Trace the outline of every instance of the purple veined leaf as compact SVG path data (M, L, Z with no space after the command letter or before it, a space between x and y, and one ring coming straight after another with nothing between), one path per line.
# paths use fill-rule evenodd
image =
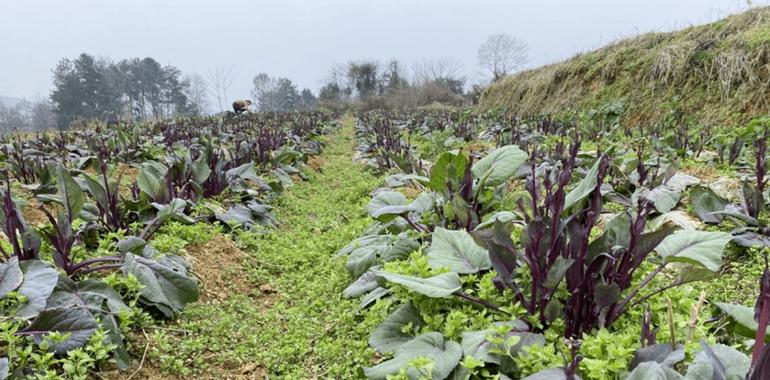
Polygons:
M703 352L709 360L713 369L713 373L712 378L715 380L726 380L727 376L726 371L724 365L720 359L712 349L702 340L700 342Z
M476 242L481 246L487 249L489 255L490 263L497 273L499 278L507 285L513 285L513 274L517 267L517 253L513 242L510 237L510 233L503 223L497 220L491 229L486 229L472 232L471 234Z
M92 315L83 308L55 308L41 311L28 327L17 334L31 336L38 342L42 341L47 335L53 332L57 332L61 334L69 334L68 338L61 342L57 342L51 347L52 351L58 354L64 354L74 349L85 345L98 326Z
M719 344L709 346L705 342L701 342L702 350L696 354L695 359L687 368L686 379L744 379L749 372L750 366L750 361L749 357L737 350L731 347Z

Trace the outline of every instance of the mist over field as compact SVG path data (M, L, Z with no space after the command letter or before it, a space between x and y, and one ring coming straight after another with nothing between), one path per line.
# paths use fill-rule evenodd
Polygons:
M388 380L770 380L770 0L530 1L489 0L173 1L0 1L0 380L355 379Z
M225 3L206 1L48 1L5 1L0 4L0 35L5 36L0 53L4 68L0 73L0 96L22 98L47 97L52 87L51 73L59 59L76 57L81 52L117 60L133 57L153 57L163 65L172 64L187 74L202 73L214 67L233 67L233 84L230 91L235 98L248 96L253 76L261 72L292 79L300 88L307 87L317 93L331 66L353 60L365 59L384 62L396 58L408 66L426 59L456 59L468 84L484 82L488 77L476 63L476 51L489 34L505 32L519 37L530 46L527 68L555 61L627 36L650 31L663 31L711 21L746 8L747 2L734 0L638 1L509 1L497 0L470 2L457 0L385 1L334 0L330 1L233 1ZM755 6L768 1L753 1Z

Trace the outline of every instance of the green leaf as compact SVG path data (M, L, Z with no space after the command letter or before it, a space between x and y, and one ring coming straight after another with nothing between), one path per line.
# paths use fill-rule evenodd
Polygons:
M441 274L427 278L422 278L398 274L382 271L376 271L377 275L389 281L403 286L410 290L432 298L447 298L453 293L461 289L461 281L458 273L450 272Z
M420 315L420 311L410 303L405 303L383 321L381 325L374 330L369 340L369 344L380 353L390 353L395 351L410 340L414 339L416 334L425 326L425 322Z
M8 377L9 373L9 362L8 358L0 358L0 380L4 380Z
M354 298L370 292L375 289L379 287L376 274L372 269L363 274L346 288L343 292L343 296L347 298ZM376 266L372 268L376 270L382 266Z
M565 199L564 210L569 210L571 207L587 197L595 190L597 183L599 171L599 167L601 163L601 159L597 159L593 166L583 179L566 195Z
M455 272L465 274L474 273L491 268L491 264L488 252L484 249L476 244L470 234L463 230L452 231L437 227L432 236L433 241L429 251L427 254L431 267L436 268L446 267Z
M691 190L689 201L695 215L705 223L719 224L723 219L723 215L715 214L712 213L724 211L729 202L722 198L709 188L704 186L698 186Z
M515 320L504 322L497 322L493 325L497 327L506 326L511 330L502 336L497 329L489 329L478 331L463 332L461 344L463 348L464 356L470 356L486 363L501 364L504 358L501 354L492 351L494 350L505 351L505 347L496 345L489 341L488 337L498 338L504 340L508 340L512 337L517 337L518 342L514 344L510 347L510 355L516 357L523 348L535 345L543 346L544 342L544 337L540 334L534 334L522 331L527 329L528 327L525 323L519 320Z
M566 274L568 270L574 262L574 259L566 258L562 256L558 256L553 265L547 274L547 277L544 286L550 289L555 289L559 283L563 279Z
M672 347L670 343L660 343L645 347L643 347L636 351L630 367L633 369L644 363L652 362L673 368L678 363L682 362L685 358L685 353L683 345L677 345L675 351Z
M196 301L198 297L198 287L195 281L176 269L146 258L127 253L123 267L123 271L134 275L143 286L141 293L143 302L155 307L168 318L172 318L176 311L182 310L186 304Z
M414 210L411 207L407 205L407 199L403 194L393 191L382 191L372 198L366 207L369 215L373 218L383 222L387 222L392 220L397 216L406 214Z
M744 379L750 368L750 361L749 357L738 351L725 345L718 344L710 347L725 369L726 379ZM694 361L688 368L685 379L690 380L709 380L716 379L713 377L714 371L712 361L708 356L705 351L700 351L695 357Z
M484 186L494 187L504 183L513 176L522 164L527 161L528 154L514 145L509 145L494 150L473 165L471 170L474 178L483 181Z
M42 311L31 324L31 325L21 332L24 335L29 335L33 336L36 342L42 341L45 336L53 332L57 332L63 334L69 334L68 338L61 342L55 343L50 349L57 354L64 354L76 348L81 347L86 344L91 336L96 331L97 327L96 322L89 312L81 308L55 308Z
M459 188L459 184L463 178L466 167L468 164L468 160L465 155L457 152L444 152L439 158L433 166L431 170L428 187L433 190L442 193L447 192L449 186L456 192Z
M732 321L736 324L734 327L734 332L749 338L755 338L758 327L758 322L754 319L755 313L754 308L740 305L716 302L716 306L729 316ZM766 336L770 338L770 327L766 332Z
M730 234L722 232L692 231L680 231L666 237L656 248L657 253L662 257L665 263L676 262L683 262L702 266L714 272L718 271L721 265L722 253L726 245L731 241L732 237Z
M502 223L511 223L518 220L522 220L515 213L508 211L501 211L494 214L483 222L474 228L474 231L478 231L492 226L498 221Z
M108 205L108 197L106 191L100 182L95 179L87 174L83 173L82 177L85 181L86 187L90 195L95 199L98 204L104 205Z
M53 291L58 281L58 273L55 269L40 261L34 260L20 262L20 268L23 273L23 280L17 291L28 299L26 304L16 312L16 316L22 318L30 318L37 315L46 307L46 301Z
M61 199L64 210L70 222L74 221L79 214L85 202L85 196L82 190L78 184L73 178L65 167L60 164L57 169L57 180L59 188L58 195Z
M92 279L76 282L65 276L60 276L57 286L47 301L46 308L64 308L82 306L86 306L92 311L99 310L103 313L111 313L115 314L128 309L119 293L102 280ZM106 302L107 310L102 308Z
M15 290L22 284L23 278L23 274L19 265L18 256L13 256L5 263L0 265L0 299L10 292Z
M538 372L534 374L522 379L523 380L567 380L566 374L563 368L550 368ZM574 380L580 380L580 376L575 375Z
M210 177L211 171L205 158L205 156L201 156L201 157L194 161L191 168L193 181L198 184L202 184Z
M346 263L346 269L354 276L359 276L365 272L372 266L382 261L386 262L405 258L412 252L418 249L421 245L415 240L400 236L386 235L371 235L357 239L338 253L341 255L348 255L348 259Z
M169 220L173 220L191 224L195 223L195 220L184 213L188 203L182 199L176 198L167 204L163 205L156 203L151 204L158 210L156 217L161 224Z
M669 212L678 204L681 197L681 192L673 190L666 185L661 185L648 192L645 196L648 200L652 202L656 210L661 214Z
M152 161L143 163L137 178L137 184L140 190L148 195L153 200L157 202L165 202L169 197L167 185L164 179L168 169L160 163Z
M369 379L378 380L385 380L388 375L396 374L403 368L407 368L410 361L417 358L429 358L433 364L431 373L432 379L439 380L447 378L459 363L462 357L462 349L459 343L451 341L445 341L443 336L437 332L431 332L419 336L401 346L396 352L394 358L364 370L365 374ZM408 368L407 373L410 379L420 378L420 374L415 368Z
M674 370L670 368L653 361L642 363L635 368L625 380L675 380L682 379L682 376Z

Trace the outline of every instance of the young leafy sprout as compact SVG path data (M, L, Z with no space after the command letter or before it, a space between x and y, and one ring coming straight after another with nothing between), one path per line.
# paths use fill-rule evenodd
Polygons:
M732 205L701 179L677 171L677 162L669 153L692 149L694 158L706 150L721 149L717 140L672 139L672 150L620 144L605 145L607 150L581 151L580 136L570 134L594 128L596 133L612 135L608 125L570 126L544 118L536 121L500 117L480 136L492 139L497 149L447 150L431 163L411 154L410 142L452 127L465 134L469 127L467 115L436 128L430 121L407 122L397 130L378 112L359 118L358 137L369 164L390 172L385 188L376 191L366 209L375 222L366 233L338 254L347 256L347 269L356 280L343 293L348 297L362 296L362 307L389 300L399 306L372 335L371 346L390 359L365 370L369 378L393 376L420 377L429 369L433 378L487 374L540 378L605 378L623 371L638 379L654 376L694 378L705 366L729 373L751 374L752 378L762 378L764 331L770 317L770 307L765 307L765 273L757 303L753 360L739 352L735 363L717 363L733 353L718 346L696 345L703 299L688 314L688 331L679 332L675 306L666 295L677 287L701 280L712 281L722 267L723 253L731 242L745 246L770 247L764 220L768 130L766 118L750 123L742 138L755 143L751 153L755 161L754 183L744 185L744 206ZM622 359L609 373L592 364L613 358L597 357L581 343L597 333L628 328L644 313L633 364ZM544 344L556 344L563 358L536 375L512 364ZM484 321L467 326L461 336L434 335L448 328L449 316L461 309ZM693 230L697 224L681 210L687 204L696 216L711 224L729 219L746 226L731 231ZM430 267L416 276L409 263L424 255ZM480 293L478 279L488 279L499 294ZM692 365L680 365L686 348L690 354L701 351ZM736 310L720 306L737 319L745 321ZM661 334L667 334L669 343L656 342ZM539 139L547 148L530 143Z
M278 224L266 202L273 199L298 176L309 154L320 154L319 135L326 133L330 115L318 112L286 114L246 114L236 119L197 117L136 125L125 124L59 133L53 140L46 134L13 139L2 146L4 168L0 225L5 238L0 244L0 311L4 324L3 346L12 348L0 351L0 378L15 374L81 377L113 360L122 369L128 368L130 359L123 335L143 319L172 318L199 297L199 285L186 258L154 249L152 240L158 230L171 221L186 224L221 222L231 229L269 227ZM38 349L49 361L30 361L26 354ZM37 215L33 224L24 216Z

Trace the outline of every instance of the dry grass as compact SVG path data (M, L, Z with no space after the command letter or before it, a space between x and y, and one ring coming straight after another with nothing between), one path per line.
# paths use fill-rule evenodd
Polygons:
M479 107L483 110L496 107L506 107L509 111L521 114L558 113L578 109L598 107L616 100L623 100L627 108L622 121L630 126L645 125L659 121L665 114L662 110L675 99L681 99L682 111L700 123L727 124L744 123L755 114L770 113L770 7L762 7L709 24L691 27L671 33L650 33L619 41L597 50L577 55L565 61L518 73L507 77L489 87L482 96Z

